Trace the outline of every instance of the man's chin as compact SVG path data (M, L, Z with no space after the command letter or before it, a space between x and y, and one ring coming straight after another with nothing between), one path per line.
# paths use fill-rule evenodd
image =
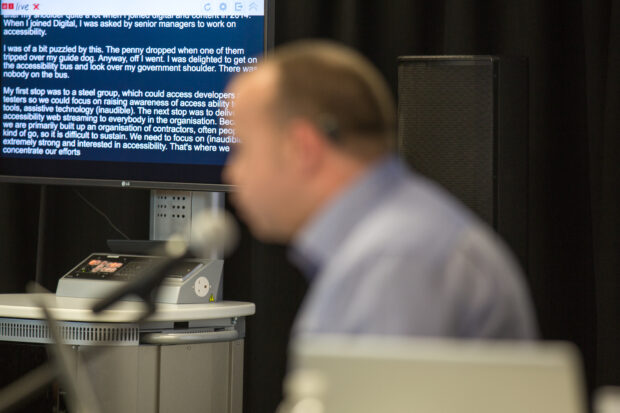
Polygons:
M278 231L271 225L263 223L258 223L255 221L244 219L250 230L253 236L260 241L265 243L278 244L284 244L289 243L290 237L285 235Z
M236 213L240 220L244 222L248 227L252 235L261 242L277 244L287 244L291 237L283 234L276 226L253 214L245 208L238 202L233 202L233 205L236 209Z
M253 236L260 241L265 243L278 244L285 244L289 242L289 237L285 237L275 232L270 228L269 229L263 228L257 228L259 227L254 228L251 225L250 227Z

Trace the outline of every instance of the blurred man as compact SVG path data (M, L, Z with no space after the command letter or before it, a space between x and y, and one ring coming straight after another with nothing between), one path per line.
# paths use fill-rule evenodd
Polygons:
M282 47L261 63L256 71L238 76L228 88L236 95L233 119L237 135L242 141L230 158L224 179L238 187L232 200L255 235L266 241L290 243L291 257L310 279L310 287L294 326L293 334L316 333L380 334L457 337L506 338L533 338L536 334L534 315L521 272L506 248L487 227L441 188L410 171L393 153L396 115L389 89L376 69L360 55L344 47L325 42L303 42Z

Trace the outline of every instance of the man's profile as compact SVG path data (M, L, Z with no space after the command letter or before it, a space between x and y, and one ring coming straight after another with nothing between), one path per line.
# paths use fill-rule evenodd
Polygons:
M298 314L293 333L389 334L444 337L533 338L537 334L533 311L521 272L502 242L476 217L451 196L433 183L409 170L393 153L396 117L393 100L384 79L368 61L350 49L328 42L302 42L281 47L258 65L258 70L235 77L229 88L236 95L233 117L236 133L242 141L230 158L224 176L226 181L237 186L232 201L257 238L290 244L292 259L310 279L310 289Z

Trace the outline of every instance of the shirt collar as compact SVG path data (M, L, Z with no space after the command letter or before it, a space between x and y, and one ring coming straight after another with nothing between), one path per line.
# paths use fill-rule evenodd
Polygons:
M317 212L295 237L289 250L289 257L304 273L310 280L315 275L346 238L355 225L376 206L407 172L406 166L393 154L382 159L372 166L359 178L352 184L330 200Z

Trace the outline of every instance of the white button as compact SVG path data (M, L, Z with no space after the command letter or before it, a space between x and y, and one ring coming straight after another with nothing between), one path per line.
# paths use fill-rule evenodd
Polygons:
M210 289L210 285L208 280L206 277L202 276L198 278L197 278L194 284L194 289L197 296L201 297L205 297L208 293Z

